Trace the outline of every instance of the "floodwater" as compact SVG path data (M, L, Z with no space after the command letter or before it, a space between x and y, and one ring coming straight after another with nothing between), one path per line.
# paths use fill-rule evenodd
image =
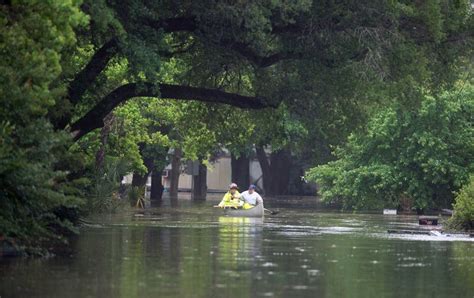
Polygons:
M131 212L94 219L102 225L82 229L81 235L72 242L72 252L65 256L38 259L16 258L0 260L0 297L244 297L474 297L474 238L462 236L396 235L387 233L388 229L419 229L416 216L391 216L359 214L344 214L313 209L279 208L280 214L267 216L263 219L221 217L220 211L210 207L214 202L196 204L181 202L178 208L149 209L143 216Z

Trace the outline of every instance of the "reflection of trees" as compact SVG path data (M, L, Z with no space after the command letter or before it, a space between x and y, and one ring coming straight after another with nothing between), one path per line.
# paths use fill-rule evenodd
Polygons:
M181 258L180 229L161 228L141 226L101 230L99 234L93 232L89 233L83 233L76 249L84 254L77 259L77 263L81 267L80 272L89 272L94 275L93 283L97 288L95 295L105 297L137 297L152 293L160 294L163 290L161 285L175 285L177 278L180 274Z
M365 237L359 234L299 234L283 233L280 226L267 225L264 232L262 224L250 218L219 218L218 225L193 223L186 227L186 222L168 221L169 226L123 226L85 231L73 243L75 254L73 258L55 258L24 261L17 260L3 270L10 278L0 281L0 288L6 296L15 296L16 289L35 290L39 296L78 297L209 297L244 297L271 292L277 297L307 296L308 297L465 297L474 292L474 251L472 242L414 241ZM291 232L291 227L287 226L282 229ZM295 285L304 287L295 291Z
M212 230L208 228L195 227L179 228L180 246L175 248L180 250L181 256L179 266L180 271L177 276L174 276L178 294L175 296L182 297L207 297L212 283L212 276L213 272L212 265L212 257L211 253L213 245L212 236Z
M474 244L471 242L468 243L464 242L454 242L452 246L451 255L452 260L450 261L454 263L453 270L453 278L459 284L458 289L464 289L466 294L470 293L474 293L474 265L473 267L474 259Z
M140 293L140 288L141 278L143 274L143 246L142 239L145 234L144 227L140 227L132 229L121 229L125 240L122 245L123 249L122 256L128 256L121 258L120 272L121 272L119 285L120 291L120 297L138 297Z
M364 237L347 235L334 237L329 241L325 241L325 245L319 249L326 252L326 261L322 263L323 282L327 296L334 297L346 296L351 297L383 297L387 296L400 297L423 297L427 296L440 297L446 297L459 294L462 296L468 284L470 289L474 289L474 273L471 268L474 255L474 251L467 248L472 247L472 243L427 241L416 241L376 239L368 239ZM455 257L450 257L450 252Z
M74 251L79 252L70 266L71 270L77 272L78 275L75 280L78 286L68 285L68 289L76 289L75 295L79 296L116 297L120 297L120 290L118 286L122 272L120 266L120 259L125 253L122 244L127 238L122 229L92 229L89 231L83 231L74 243ZM63 297L68 296L67 291Z
M102 239L91 239L82 243L90 247L81 247L82 251L93 250L92 246L99 242L107 245L96 256L97 260L93 260L97 279L102 280L104 287L111 290L103 296L126 297L136 297L153 294L187 297L206 297L214 295L220 295L224 292L230 290L245 294L250 292L252 274L249 269L255 267L255 256L260 254L262 225L253 220L238 218L224 218L219 221L219 227L216 234L215 227L147 227L141 226L113 229L112 234L102 235ZM229 288L216 288L215 284L229 285ZM229 272L239 273L239 278L232 277Z
M211 282L211 260L210 253L212 246L210 229L189 228L183 227L176 228L170 227L139 227L127 230L127 240L123 246L127 247L125 255L129 256L121 260L120 297L140 297L146 294L158 294L162 295L171 294L184 297L203 297L208 293Z

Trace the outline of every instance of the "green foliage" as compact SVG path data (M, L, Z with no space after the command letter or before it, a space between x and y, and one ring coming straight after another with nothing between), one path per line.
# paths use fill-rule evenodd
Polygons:
M149 2L139 1L102 1L86 1L85 6L92 19L91 34L85 34L83 39L95 44L97 40L105 41L115 35L120 37L120 58L113 61L105 70L105 77L84 100L85 108L76 112L81 115L106 92L128 81L148 79L154 81L212 88L249 95L263 95L275 102L285 102L277 112L248 112L221 106L215 107L198 103L168 103L164 99L150 104L139 104L144 110L153 111L161 124L172 127L168 135L169 145L183 148L186 158L192 159L208 157L223 146L235 153L248 151L253 142L270 145L274 148L290 147L304 156L312 156L311 163L330 160L330 146L341 145L352 130L365 122L369 110L375 106L375 98L383 93L394 93L393 101L408 101L419 95L420 86L441 86L445 76L457 72L451 67L467 51L467 47L446 42L451 36L467 30L471 23L467 1L447 5L439 1L420 3L366 1L360 2L295 1L291 3L280 1L245 3L216 3L212 1ZM183 26L190 18L196 28L184 29L178 34L168 34L153 27L164 19L182 17ZM136 139L126 137L118 144L123 144L122 152L133 160L136 168L142 169ZM283 59L273 67L259 68L250 63L256 56L269 57L272 53L297 59ZM114 73L118 59L127 71ZM223 120L231 114L239 114L240 121ZM127 104L117 109L119 114L132 108Z
M141 187L135 186L137 187L131 187L128 192L128 199L131 205L135 206L137 204L138 200L144 200L145 188L146 187Z
M276 151L285 148L290 148L296 151L302 148L297 145L299 144L303 144L308 134L308 130L304 125L304 123L295 116L295 114L291 113L285 104L281 104L278 108L270 112L267 110L255 112L252 113L252 120L256 127L254 132L252 141L257 144L271 145L272 149Z
M395 107L385 109L370 120L366 130L351 135L346 146L336 150L337 160L312 169L307 173L308 179L318 182L322 198L327 202L342 201L344 206L358 208L397 207L402 199L411 199L415 208L423 208L441 206L449 206L452 201L452 192L458 190L465 182L474 168L474 130L472 126L474 111L474 88L470 86L464 90L456 90L444 93L436 97L426 95L421 101L421 106L410 111Z
M77 197L78 193L76 188L67 180L66 173L55 170L54 166L60 157L65 155L65 147L67 136L62 134L55 134L48 123L44 119L32 120L29 126L18 129L3 121L0 130L0 186L2 190L0 194L0 234L8 239L15 239L15 243L19 248L27 250L51 240L64 240L61 233L56 234L59 228L74 231L68 218L63 218L55 212L59 207L78 208L82 203ZM42 131L38 132L37 127L42 127Z
M456 195L454 206L454 213L452 217L449 222L449 225L454 228L460 229L473 230L474 228L474 177L471 176L470 182L466 183L460 190Z
M85 23L87 19L84 14L79 11L79 3L75 1L49 1L45 4L41 1L16 1L11 7L4 5L0 6L0 51L2 58L0 64L0 81L3 85L0 89L0 98L2 98L2 108L0 112L0 119L11 119L22 124L28 123L31 117L45 115L48 107L54 105L54 99L62 90L61 86L52 89L50 85L61 73L60 58L60 52L64 47L75 43L74 27Z
M225 107L209 104L191 103L180 105L181 112L176 120L175 129L179 135L178 144L182 149L186 158L191 160L206 159L213 153L224 147L237 152L242 149L247 145L252 143L251 138L254 127L255 127L252 118L253 112L249 112L233 107Z
M85 210L89 213L113 212L123 205L119 193L120 184L123 176L127 174L130 167L127 160L121 159L108 158L105 163L104 167L100 169L91 178L92 183L87 191L86 203Z
M53 84L61 72L60 59L62 49L75 43L73 28L86 23L88 18L79 10L79 3L75 1L13 1L12 5L0 5L0 54L0 96L1 100L0 111L0 184L0 235L19 247L27 250L50 241L63 240L62 233L66 231L73 231L71 222L58 211L61 208L77 208L82 202L75 197L80 194L74 183L68 179L66 171L61 171L59 165L70 157L66 149L70 142L69 137L63 132L55 132L48 121L44 117L57 98L64 90L64 86Z

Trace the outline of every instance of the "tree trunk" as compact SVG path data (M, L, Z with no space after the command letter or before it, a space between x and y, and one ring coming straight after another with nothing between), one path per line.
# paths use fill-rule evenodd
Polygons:
M291 155L289 150L284 149L274 152L272 152L270 158L271 175L272 175L271 181L272 183L272 191L274 195L282 195L287 194L290 179Z
M263 185L265 194L269 196L280 195L286 194L288 191L288 187L290 178L289 174L291 174L289 170L291 165L291 156L290 151L285 149L273 152L270 155L270 162L264 150L263 146L257 146L256 149L257 157L259 161L262 171L263 179Z
M106 152L106 148L108 140L108 137L112 128L113 123L115 118L112 112L104 118L104 125L100 133L100 146L96 154L96 168L99 172L103 169Z
M162 171L156 169L152 171L151 182L150 201L155 204L158 203L158 204L162 202L162 197L164 189L164 187L162 183L162 174L161 176Z
M265 194L270 196L273 195L272 190L272 178L269 160L263 146L256 146L256 150L257 158L259 161L262 172L262 177L263 187Z
M151 178L150 200L152 204L157 205L161 205L164 189L162 181L162 173L167 163L166 161L169 148L168 147L164 147L162 152L154 154L152 157L154 161Z
M135 172L133 173L132 182L132 186L135 187L141 187L145 186L150 172L147 172L147 173L143 175L139 173Z
M133 173L132 184L133 187L141 187L145 186L149 175L153 169L154 165L154 161L153 158L145 158L144 160L144 164L147 169L146 173L144 175L135 172ZM140 148L142 148L142 145L140 145ZM144 149L140 149L141 152Z
M144 160L145 167L146 165L147 170L145 174L141 174L136 172L133 173L132 180L132 187L137 187L144 188L146 193L146 184L150 173L153 168L153 160L152 158L148 158ZM134 206L136 202L130 202L132 206Z
M178 189L179 185L180 169L182 152L180 148L174 148L174 153L171 160L171 169L169 177L170 179L170 187L169 191L171 200L176 200L178 197Z
M250 182L250 168L249 161L250 163L248 156L247 156L243 154L238 157L238 158L234 155L232 153L231 158L231 164L232 182L236 183L241 189L246 189Z
M198 175L193 176L193 182L191 195L191 199L194 200L204 200L206 199L207 191L207 167L201 163L199 165L199 171Z

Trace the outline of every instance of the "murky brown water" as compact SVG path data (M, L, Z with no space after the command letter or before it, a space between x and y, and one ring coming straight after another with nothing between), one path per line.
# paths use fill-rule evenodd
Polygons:
M0 297L256 297L474 297L474 239L462 237L388 235L387 229L401 229L418 228L416 217L390 217L378 215L343 214L318 211L310 208L300 209L281 208L278 215L263 219L231 218L220 216L219 211L209 207L213 202L196 205L184 202L180 207L155 210L143 216L134 216L130 213L96 219L104 223L103 227L85 228L73 244L73 255L44 259L0 259Z

